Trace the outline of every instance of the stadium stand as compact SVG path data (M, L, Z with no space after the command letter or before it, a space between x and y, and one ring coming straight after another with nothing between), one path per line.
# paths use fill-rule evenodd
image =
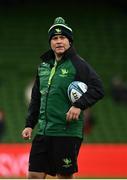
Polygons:
M105 91L105 98L92 108L92 112L95 118L95 124L91 132L86 136L84 136L84 140L88 143L108 143L112 142L121 143L127 142L127 131L126 110L126 106L117 104L113 100L110 94L110 85L112 77L117 74L121 76L126 80L127 78L127 73L126 69L127 65L127 54L126 50L127 46L127 24L126 22L127 14L117 7L115 8L108 4L105 6L95 8L90 6L84 7L78 6L81 8L75 16L76 5L71 11L71 18L70 15L70 11L69 6L66 10L66 15L64 11L54 11L53 15L48 13L49 11L48 6L44 7L29 6L25 7L14 7L8 8L4 7L5 9L0 8L0 20L1 24L0 31L0 68L1 66L0 75L0 106L6 111L6 133L2 142L24 142L21 137L21 132L24 127L25 118L27 110L27 106L24 93L27 85L34 77L37 65L40 63L39 55L48 48L47 35L47 30L53 18L60 14L68 20L74 29L75 45L82 56L88 60L101 76L104 83Z

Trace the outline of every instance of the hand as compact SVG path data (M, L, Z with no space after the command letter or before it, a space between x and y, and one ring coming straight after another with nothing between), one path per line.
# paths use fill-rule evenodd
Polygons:
M22 135L23 139L31 139L32 133L32 128L28 127L26 128L22 131Z
M81 110L82 109L72 106L66 114L66 120L69 121L74 120L78 120Z

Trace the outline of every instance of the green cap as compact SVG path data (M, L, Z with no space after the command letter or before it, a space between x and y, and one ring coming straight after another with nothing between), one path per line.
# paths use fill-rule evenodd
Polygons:
M49 36L49 41L50 41L52 37L56 35L61 35L59 34L64 35L69 39L69 41L73 42L71 41L73 41L72 29L66 24L64 19L62 17L59 17L55 18L53 25L49 28L48 32Z

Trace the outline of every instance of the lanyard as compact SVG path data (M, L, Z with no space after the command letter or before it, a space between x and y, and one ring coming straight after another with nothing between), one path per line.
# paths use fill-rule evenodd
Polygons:
M56 59L53 67L51 70L48 82L48 85L52 84L51 83L51 81L55 73L57 64L57 63Z

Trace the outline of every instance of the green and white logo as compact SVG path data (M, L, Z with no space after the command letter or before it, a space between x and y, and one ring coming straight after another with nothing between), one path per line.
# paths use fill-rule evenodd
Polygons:
M56 34L60 34L61 33L61 29L57 28L58 29L55 29Z
M67 168L71 166L72 166L72 162L70 158L64 158L63 160L64 164L63 167Z
M63 77L67 77L68 74L68 70L66 69L61 69L61 74L59 76Z

